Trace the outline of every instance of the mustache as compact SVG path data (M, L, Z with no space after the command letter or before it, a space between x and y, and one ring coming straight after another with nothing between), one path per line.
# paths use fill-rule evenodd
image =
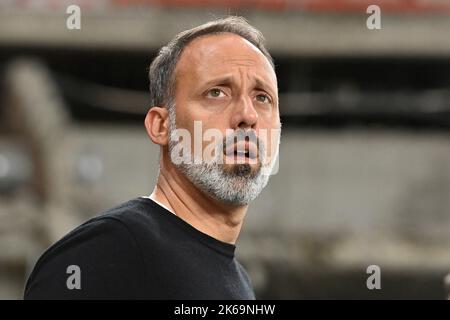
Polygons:
M254 143L257 148L258 156L260 159L264 156L265 146L262 140L259 139L254 130L236 129L230 134L224 138L221 146L219 142L219 149L222 149L225 154L226 152L226 148L231 145L236 144L242 141L247 142Z

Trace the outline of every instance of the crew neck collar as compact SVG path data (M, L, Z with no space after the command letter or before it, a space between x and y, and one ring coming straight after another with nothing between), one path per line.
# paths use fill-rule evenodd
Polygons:
M198 239L203 243L214 250L231 258L234 258L236 246L233 244L228 243L217 239L197 229L193 226L182 219L163 205L147 196L143 196L136 199L147 204L148 204L154 208L158 209L157 212L161 213L171 221L175 223L179 226Z

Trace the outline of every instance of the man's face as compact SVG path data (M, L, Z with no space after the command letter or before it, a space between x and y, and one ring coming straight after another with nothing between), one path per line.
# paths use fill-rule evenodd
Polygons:
M171 132L175 128L184 128L189 131L191 138L191 152L195 155L194 145L200 141L202 148L201 156L211 141L205 141L194 128L195 121L201 125L202 134L213 128L222 134L223 140L215 142L217 148L213 153L215 163L185 164L178 166L194 184L208 194L221 201L241 205L245 205L256 197L268 181L269 172L263 170L271 167L278 152L280 122L279 113L276 75L266 57L248 41L234 34L225 33L217 35L209 35L195 39L185 48L178 62L175 72L175 105L176 123L171 119ZM236 137L231 134L241 134ZM247 139L241 135L247 135Z

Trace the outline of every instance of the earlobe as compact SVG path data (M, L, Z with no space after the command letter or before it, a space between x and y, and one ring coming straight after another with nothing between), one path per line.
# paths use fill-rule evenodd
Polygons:
M164 146L168 144L168 110L163 107L153 107L149 109L149 110L145 118L145 125L147 133L152 141L154 143L159 145Z

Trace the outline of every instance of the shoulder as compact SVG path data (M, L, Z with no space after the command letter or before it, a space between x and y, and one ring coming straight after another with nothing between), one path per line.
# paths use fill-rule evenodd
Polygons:
M252 281L247 271L241 263L236 259L234 259L236 263L239 275L249 289L249 290L253 291L253 286Z
M86 298L86 293L91 297L107 297L121 292L140 291L136 288L143 282L144 270L142 254L136 235L137 230L141 224L156 224L150 216L146 214L145 203L133 199L106 211L82 224L53 245L39 258L28 280L25 290L25 297L32 297L43 298L55 296L62 297L80 295L82 292L67 291L66 284L67 275L70 266L75 266L81 270L84 287L82 298Z
M77 249L74 251L83 251L85 254L92 253L100 249L104 250L108 248L107 244L117 245L116 250L124 246L137 248L134 232L135 224L141 222L138 220L143 220L143 216L139 207L139 203L133 199L108 210L104 211L77 227L47 249L38 261L37 266L42 262L58 253L72 249Z
M132 233L141 227L147 228L157 228L159 221L160 215L158 211L162 209L151 200L146 198L135 198L103 212L102 212L97 216L87 222L87 224L99 220L103 220L107 219L114 220L120 223L132 232Z

